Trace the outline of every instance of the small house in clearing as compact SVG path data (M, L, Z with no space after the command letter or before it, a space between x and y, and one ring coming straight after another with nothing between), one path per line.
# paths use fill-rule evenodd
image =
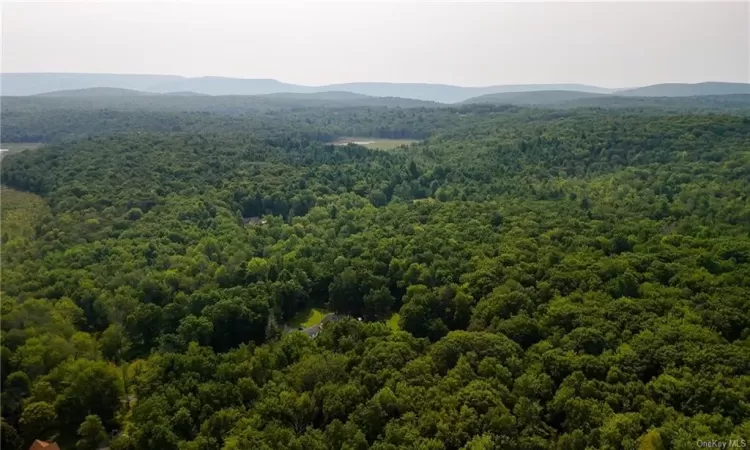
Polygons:
M342 316L337 315L332 313L329 313L324 317L320 323L311 327L300 330L312 338L316 338L322 330L324 326L328 323L333 322L340 320Z
M244 226L255 225L265 225L267 222L267 220L262 218L258 216L253 216L249 217L244 217L242 218Z
M310 338L314 338L318 336L318 335L322 329L322 323L320 323L316 325L302 330L305 334L307 334Z

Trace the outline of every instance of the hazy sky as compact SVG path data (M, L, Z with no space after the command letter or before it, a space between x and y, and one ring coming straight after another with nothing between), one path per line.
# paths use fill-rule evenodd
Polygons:
M249 78L273 78L298 84L321 84L354 81L430 82L468 85L523 83L577 82L612 87L622 87L667 82L750 81L750 10L747 2L723 3L571 3L365 2L330 3L277 1L230 3L6 3L2 5L2 72L91 72L173 74L191 76L216 75Z

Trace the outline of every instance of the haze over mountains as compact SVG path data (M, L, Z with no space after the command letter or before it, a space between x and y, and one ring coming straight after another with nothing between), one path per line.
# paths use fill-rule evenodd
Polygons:
M689 96L719 95L750 94L750 84L745 83L705 82L701 83L690 84L680 83L666 83L625 90L617 92L618 95L637 96L647 97L652 96L674 97Z
M134 90L159 94L177 92L190 92L209 95L257 95L281 93L307 94L330 91L347 92L377 97L398 97L446 103L454 103L482 95L501 92L524 92L542 90L558 90L606 93L613 90L593 86L577 84L543 85L506 85L482 87L467 87L439 84L415 83L387 83L369 82L307 86L286 83L271 79L248 79L217 77L207 77L193 78L165 75L73 74L33 73L2 73L2 95L7 96L33 95L58 91L108 87Z
M483 87L465 87L452 85L421 83L390 83L368 82L308 86L286 83L271 79L250 79L215 77L192 78L169 75L149 75L54 73L7 73L0 75L0 84L3 96L26 96L43 94L49 96L125 96L162 94L179 95L218 95L315 94L335 92L340 100L342 94L356 94L374 97L396 97L444 103L454 103L486 99L495 102L498 98L485 97L495 95L505 96L511 103L528 104L542 104L564 100L594 97L601 95L663 97L710 95L750 94L750 84L740 83L709 82L694 84L663 84L627 89L616 89L580 84L539 84L499 85ZM516 94L534 92L531 96Z

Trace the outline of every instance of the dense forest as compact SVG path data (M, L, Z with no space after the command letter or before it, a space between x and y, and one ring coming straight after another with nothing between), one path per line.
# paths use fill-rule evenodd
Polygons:
M2 184L42 200L28 232L2 227L2 449L26 448L33 439L55 439L64 448L93 449L361 449L486 450L685 449L702 440L750 439L750 117L742 114L650 108L581 108L550 110L476 104L454 108L338 107L271 109L251 114L77 109L40 112L3 105L3 141L52 142L48 146L7 156L2 162ZM389 152L327 143L339 136L409 137L421 142ZM299 313L316 307L337 314L315 338L287 326Z
M694 97L622 97L560 91L538 91L489 95L472 98L459 105L447 105L408 99L359 96L350 93L282 94L247 96L197 96L162 95L57 97L53 96L2 97L3 142L54 142L63 139L130 131L214 133L241 132L264 136L271 134L303 135L311 139L326 141L341 136L368 136L390 138L425 138L437 131L454 127L457 122L474 122L477 117L514 111L516 122L539 117L554 118L559 116L559 112L542 109L528 109L521 111L516 106L540 105L561 110L588 108L595 113L650 116L696 114L731 114L745 116L750 115L750 95L709 95Z
M294 102L292 108L273 108L235 112L222 109L205 111L201 110L173 112L169 109L155 108L141 109L84 107L77 104L56 108L45 103L15 104L3 99L3 142L54 142L91 136L128 132L174 133L178 132L201 133L243 133L258 137L303 137L320 141L332 140L340 136L368 136L390 138L424 138L437 129L447 127L460 120L469 121L474 115L485 114L488 110L505 111L513 106L471 106L459 109L420 108L360 107L343 106L316 108Z

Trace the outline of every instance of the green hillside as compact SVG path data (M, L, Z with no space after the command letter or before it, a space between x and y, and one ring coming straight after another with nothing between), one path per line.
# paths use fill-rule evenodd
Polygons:
M608 94L603 94L575 91L559 91L551 90L549 91L517 92L489 94L471 98L462 102L466 104L475 103L505 104L524 105L550 105L573 100L604 97L608 97Z

